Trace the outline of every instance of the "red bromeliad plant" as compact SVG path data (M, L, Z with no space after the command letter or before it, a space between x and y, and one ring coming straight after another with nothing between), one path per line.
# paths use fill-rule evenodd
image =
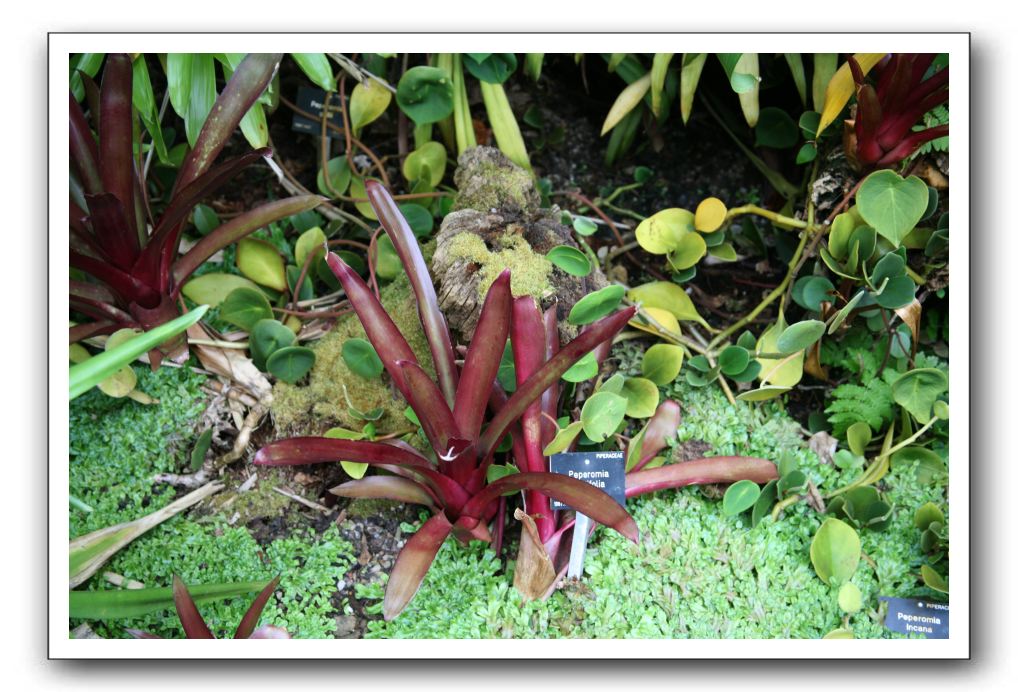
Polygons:
M777 477L777 469L771 461L752 457L728 456L701 459L647 468L676 432L681 420L680 406L669 399L660 405L646 426L632 438L626 456L626 498L660 490L696 484L729 483L744 479L762 483ZM572 513L551 510L549 499L538 489L529 489L524 492L526 513L515 514L524 524L514 583L526 598L534 598L548 595L566 568L574 519ZM556 312L553 308L541 313L532 297L521 297L514 301L511 337L518 381L522 382L556 356L559 346ZM545 451L556 436L559 392L557 379L538 400L525 410L520 422L521 432L513 436L513 454L520 471L545 472L549 469ZM599 363L607 354L607 349L599 349L596 354Z
M71 164L70 223L70 265L94 280L70 282L70 308L96 320L70 328L70 342L127 327L150 329L180 315L179 294L184 281L210 256L267 224L319 205L322 198L308 195L271 202L243 214L216 228L182 256L178 257L184 224L195 205L231 180L241 170L272 153L269 149L257 150L212 167L236 127L276 72L282 54L250 54L243 60L215 102L195 144L183 163L161 218L153 218L140 165L135 156L134 117L132 110L132 64L128 55L109 55L95 112L91 113L98 135L98 143L73 93L70 97L70 152ZM156 349L150 354L156 367L162 356Z
M244 615L234 633L232 639L290 639L290 635L282 628L270 624L254 629L269 599L280 581L277 576L260 592ZM173 576L173 591L174 605L187 639L211 639L215 638L198 609L185 584L177 575ZM140 639L159 639L156 635L133 629L126 630L132 637Z
M368 182L367 195L407 270L437 374L437 384L422 369L409 345L364 281L334 253L326 257L392 380L416 414L433 451L432 458L399 441L387 443L312 437L295 438L270 444L258 451L253 462L258 465L285 465L349 461L372 464L393 474L347 482L332 491L342 496L384 498L430 506L433 514L402 549L391 572L383 604L385 619L396 617L414 596L441 545L451 533L464 543L470 539L491 540L488 524L497 512L500 497L520 490L535 491L568 504L636 542L639 531L630 515L606 493L584 482L534 467L488 483L487 472L502 438L521 417L530 425L544 395L580 357L612 339L635 313L634 307L619 311L596 322L539 367L528 369L512 397L499 396L494 383L510 329L516 329L509 271L503 272L487 292L477 327L461 368L457 366L450 334L416 238L388 192L378 183Z
M935 58L935 54L895 54L875 70L876 84L868 84L858 62L850 55L848 60L856 86L857 108L853 131L846 130L846 140L850 131L855 138L854 147L848 144L845 150L853 152L860 167L866 170L893 166L912 154L925 143L948 134L948 125L941 125L916 132L911 130L924 114L948 100L948 68L941 69L924 80L924 76Z

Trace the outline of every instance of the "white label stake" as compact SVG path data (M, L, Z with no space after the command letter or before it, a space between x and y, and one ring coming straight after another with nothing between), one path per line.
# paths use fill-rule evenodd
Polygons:
M569 562L567 574L568 578L581 578L583 571L583 565L588 538L590 531L591 521L589 517L581 513L577 512L575 516Z

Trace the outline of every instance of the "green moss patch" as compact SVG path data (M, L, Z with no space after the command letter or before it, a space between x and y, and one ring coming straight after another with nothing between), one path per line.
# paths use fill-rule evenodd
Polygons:
M522 235L509 231L499 239L500 250L489 250L483 239L477 235L467 232L459 233L449 240L448 251L451 257L464 259L479 266L478 295L483 298L494 281L504 270L509 269L512 277L511 289L514 296L532 295L542 298L553 291L549 279L553 266L544 255L535 252Z

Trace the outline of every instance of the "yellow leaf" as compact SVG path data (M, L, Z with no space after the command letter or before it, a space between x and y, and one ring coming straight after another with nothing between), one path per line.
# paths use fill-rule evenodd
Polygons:
M841 65L828 84L824 99L824 106L817 132L818 137L825 128L832 123L847 103L855 90L855 85L849 64L847 62ZM854 57L858 63L864 76L887 54L882 53L857 53Z
M721 200L715 197L710 197L703 200L698 206L695 213L695 229L704 233L712 233L721 227L727 215L727 208Z
M613 128L631 111L637 106L647 93L651 85L651 74L648 73L625 88L619 95L611 108L602 128L601 135L605 135Z
M659 336L663 328L669 337L682 335L677 317L667 310L660 308L643 306L629 323L633 327Z

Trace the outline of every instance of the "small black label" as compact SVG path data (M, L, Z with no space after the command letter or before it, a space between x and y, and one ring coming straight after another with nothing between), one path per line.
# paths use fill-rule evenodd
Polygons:
M625 506L625 479L624 456L622 451L609 451L605 452L578 452L554 454L550 458L550 471L587 482L608 494L621 505ZM552 508L556 510L567 509L575 509L553 499Z
M297 106L305 112L315 115L316 119L310 119L296 112L293 117L292 130L299 132L320 135L321 131L321 123L320 119L328 93L323 90L311 87L303 87L298 88ZM334 93L329 101L329 121L342 128L341 102L339 94Z
M921 634L928 638L939 639L949 638L949 605L945 603L932 602L927 600L880 596L879 600L885 601L888 605L887 613L884 624L890 630L904 634Z

